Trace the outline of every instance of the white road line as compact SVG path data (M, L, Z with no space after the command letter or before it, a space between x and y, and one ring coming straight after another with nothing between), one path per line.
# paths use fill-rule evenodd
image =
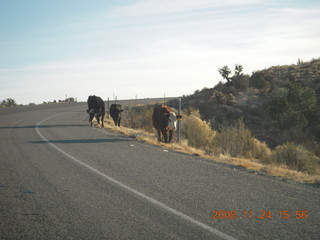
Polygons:
M142 193L124 184L109 176L90 166L64 151L51 142L40 133L39 127L41 123L49 119L62 114L60 113L46 118L38 122L36 126L36 131L39 136L47 143L59 152L66 156L72 160L76 163L90 170L103 178L124 189L144 199L153 204L158 206L171 213L182 218L183 219L204 229L224 239L229 240L235 240L235 238L224 233L199 221L191 217L172 208L162 203L157 200Z

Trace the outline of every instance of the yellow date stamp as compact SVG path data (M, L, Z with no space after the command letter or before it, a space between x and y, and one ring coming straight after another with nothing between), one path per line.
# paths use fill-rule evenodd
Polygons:
M216 211L211 211L212 215L211 218L215 220L222 219L276 219L294 219L303 220L308 219L309 215L308 211L306 210L299 210L293 211L285 210L275 211L267 210L253 211L249 210L249 211L245 210L241 211L231 210L214 210Z

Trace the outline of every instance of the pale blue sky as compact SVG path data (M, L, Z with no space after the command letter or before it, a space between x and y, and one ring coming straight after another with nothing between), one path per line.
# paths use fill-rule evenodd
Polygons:
M306 61L320 57L320 2L315 0L288 0L284 1L266 0L117 0L110 1L104 0L0 0L0 101L7 98L13 98L20 104L36 103L64 99L65 95L76 97L80 101L86 101L88 95L94 94L106 99L115 95L120 99L156 97L187 95L205 87L212 87L222 79L217 70L225 64L233 68L235 64L242 64L246 73L276 65L295 64L300 59Z

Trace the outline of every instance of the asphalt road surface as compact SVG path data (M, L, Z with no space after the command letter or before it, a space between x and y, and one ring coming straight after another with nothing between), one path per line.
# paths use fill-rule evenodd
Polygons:
M136 141L135 139L101 129L88 126L86 104L70 104L28 108L0 109L0 239L166 239L320 239L320 191L319 187L306 184L296 183L231 166L175 152Z

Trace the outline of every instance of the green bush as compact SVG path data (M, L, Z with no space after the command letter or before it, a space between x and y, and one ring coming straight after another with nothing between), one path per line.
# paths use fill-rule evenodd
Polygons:
M190 115L186 116L183 117L181 125L182 125L181 129L182 135L188 141L188 145L197 148L205 149L206 150L210 149L213 143L213 140L216 134L216 132L212 130L209 124L204 121L200 119L199 112L195 111L193 111Z
M285 164L291 169L303 172L306 172L310 174L314 174L316 171L319 160L319 158L314 155L314 154L303 147L304 146L293 144L295 143L287 143L276 147L271 157L272 161L278 164Z
M246 90L249 86L250 77L248 75L244 75L243 74L233 77L232 83L235 88L239 89Z
M317 103L317 98L316 93L314 89L297 84L293 84L291 85L290 85L287 98L289 103L290 103L293 108L303 113L306 113L313 110L316 107Z
M266 105L266 109L272 119L276 121L277 127L281 130L289 130L293 132L297 130L302 131L319 138L320 134L320 107L317 102L317 98L315 90L295 83L295 84L290 83L286 94L284 94L280 97L275 97L269 101ZM301 139L295 139L295 141L301 141Z
M137 106L132 106L127 109L123 112L122 119L122 125L126 127L137 129L144 129L151 132L153 129L152 121L152 117L154 106L153 104L149 105Z
M253 87L259 89L266 89L270 87L271 85L271 77L267 72L263 71L256 71L258 72L254 72L250 78L249 82L251 87Z
M250 130L246 128L246 127L242 119L239 119L234 125L230 126L225 126L221 127L215 139L215 146L221 153L229 155L235 157L244 157L260 159L263 162L267 161L268 157L270 156L271 152L267 145L252 137Z
M288 100L285 98L281 97L279 98L275 98L268 102L266 106L266 110L267 110L269 114L275 118L279 117L281 115L285 112L289 110L290 108L290 106Z

